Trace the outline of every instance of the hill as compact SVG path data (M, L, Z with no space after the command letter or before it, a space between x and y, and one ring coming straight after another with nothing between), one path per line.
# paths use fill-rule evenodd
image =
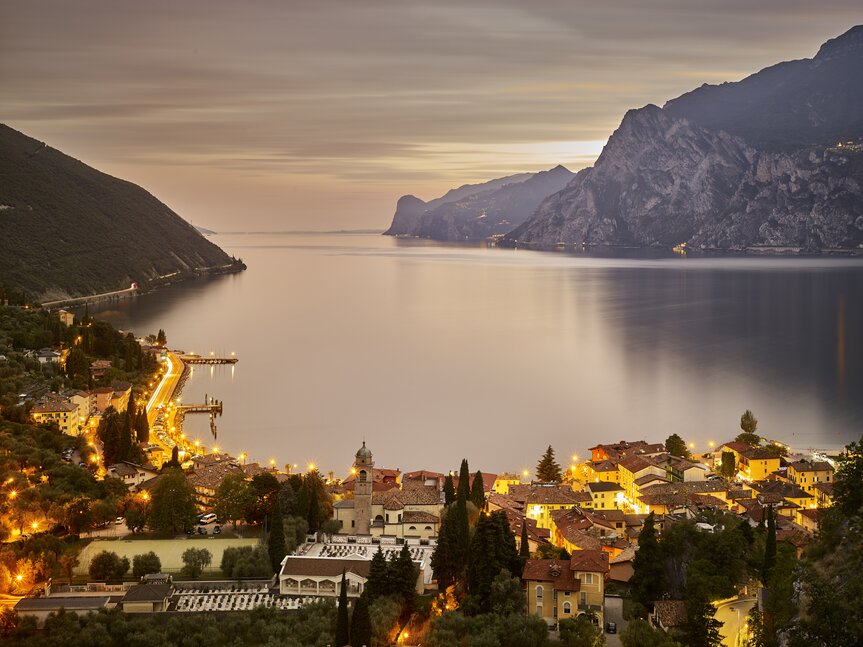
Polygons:
M103 173L5 125L0 123L0 285L24 291L41 300L80 296L128 288L134 282L145 288L158 283L161 277L173 274L173 280L187 276L241 270L245 267L208 240L168 207L139 186Z

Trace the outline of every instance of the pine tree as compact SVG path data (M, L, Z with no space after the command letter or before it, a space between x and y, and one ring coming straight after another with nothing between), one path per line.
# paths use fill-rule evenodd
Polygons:
M485 507L485 498L484 483L482 475L480 471L476 471L472 485L470 495L471 502L476 506L478 510L483 510Z
M445 505L448 506L456 500L456 496L454 484L452 474L447 474L444 481L444 486L443 488L445 501Z
M740 421L740 427L742 431L735 439L735 441L745 443L752 446L758 446L762 440L760 436L756 433L758 422L751 410L747 409L742 415Z
M656 537L654 512L651 512L644 521L641 532L638 539L639 549L636 553L633 563L633 574L630 579L630 583L633 599L646 607L652 606L653 602L660 598L663 588L663 575L662 552Z
M411 557L409 547L404 543L398 556L394 558L390 568L392 574L391 578L391 588L402 598L402 617L406 620L414 612L416 597L416 584L419 573Z
M515 539L506 516L501 510L490 514L481 515L470 543L468 581L470 593L477 598L482 612L487 614L491 609L491 584L502 570L508 571L513 577L521 577L522 563L516 548Z
M553 448L549 445L543 456L537 465L536 472L537 480L543 482L560 482L562 479L562 471L560 465L556 462Z
M146 410L144 407L138 414L135 421L135 428L137 441L140 443L145 443L149 442L150 429Z
M463 459L460 467L458 488L457 493L457 497L459 500L466 501L470 499L470 474L467 459Z
M526 562L530 557L530 553L527 522L527 516L522 521L520 547L519 554L523 562Z
M369 610L369 601L365 592L355 602L351 618L350 635L352 639L352 645L355 647L371 647L372 633L371 620Z
M285 536L283 519L280 507L277 504L273 509L270 520L270 525L269 534L267 539L268 551L273 572L278 573L280 569L282 561L287 553L287 548Z
M167 343L165 330L159 329L157 336L157 345L164 347Z
M369 575L364 591L368 594L369 602L373 602L376 598L387 596L390 592L387 561L379 544L378 548L371 560Z
M349 644L349 622L347 592L347 586L345 572L343 569L341 584L341 588L339 596L335 641L336 647L343 647Z
M776 525L774 513L772 506L768 506L765 510L767 517L767 533L764 557L761 574L762 580L762 584L767 588L776 560L777 547L776 540Z

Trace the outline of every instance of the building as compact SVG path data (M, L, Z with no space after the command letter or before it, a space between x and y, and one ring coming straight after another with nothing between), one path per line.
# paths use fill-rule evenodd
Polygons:
M521 483L519 475L511 473L502 473L497 475L497 477L493 484L492 489L495 493L504 495L508 494L510 486L515 486Z
M587 461L577 468L576 472L582 481L601 482L601 481L619 483L618 461L606 460L596 461Z
M753 447L745 443L734 441L722 445L715 454L715 464L721 464L721 456L723 452L729 451L733 453L739 476L746 481L756 481L765 479L771 474L779 470L781 461L779 456L771 449L759 447Z
M90 364L90 372L91 376L95 381L103 378L107 371L111 368L112 364L110 360L96 360Z
M596 510L622 509L623 505L623 489L618 483L603 481L586 483L585 490L591 495L591 501L584 506Z
M561 619L572 618L592 611L600 624L604 624L604 583L606 575L609 571L609 555L601 551L579 551L569 560L556 560L530 559L525 563L522 578L527 600L527 613L541 617L550 625L556 625Z
M61 432L68 435L79 435L81 430L80 421L78 411L78 405L60 400L48 399L34 406L31 410L30 414L33 420L38 424L49 424L53 423L57 425Z
M160 583L146 582L130 587L122 599L119 605L124 613L155 613L167 611L170 599L174 592L174 587L169 576L164 576L164 580Z
M550 484L531 484L510 487L509 498L521 505L526 516L536 521L539 528L551 530L553 526L552 511L569 509L590 503L592 497L586 492L574 492L570 486Z
M67 310L61 309L57 312L58 318L66 327L70 327L74 325L74 321L75 315Z
M38 626L42 626L49 615L58 613L62 610L83 614L91 612L97 612L102 609L109 609L115 606L110 595L91 596L66 597L52 596L35 598L27 597L20 599L14 608L19 618L34 617Z
M618 466L619 471L620 485L623 490L623 495L629 505L637 509L637 502L641 492L641 488L653 483L666 481L667 471L665 467L649 457L640 455L633 455L620 462Z
M71 390L64 393L67 401L78 406L78 413L80 425L83 427L85 425L91 414L91 405L92 401L91 396L88 392L79 390Z
M159 475L159 471L153 467L148 467L129 462L124 461L107 466L107 476L118 479L134 490L139 484L152 478Z
M787 476L788 480L807 492L817 495L816 486L820 483L832 484L834 477L835 471L832 465L825 461L814 461L802 459L788 464L787 471Z
M356 475L353 497L337 501L333 507L335 520L341 522L340 534L403 538L430 539L437 536L443 505L437 479L432 479L433 485L424 485L425 479L407 479L404 490L394 487L376 491L372 477L374 466L373 454L364 443L356 453L353 471Z
M820 508L831 507L833 504L833 482L817 483L814 487L817 500L817 507Z
M590 448L592 461L601 461L610 460L618 462L629 456L640 455L650 456L665 452L665 446L661 443L650 444L642 440L630 442L628 441L621 441L611 444L601 444L594 447Z
M202 464L193 468L193 473L189 476L188 481L195 489L199 508L203 511L209 511L212 507L212 500L215 496L217 490L223 479L230 474L243 474L242 470L235 462L224 461L215 463ZM144 483L150 479L143 479Z
M295 556L287 556L283 562L279 575L279 592L283 595L317 596L334 598L339 596L341 589L341 578L344 571L347 587L348 598L358 598L364 589L370 572L370 560L357 556L341 558L322 558Z
M61 356L61 354L48 348L44 348L36 352L35 355L40 364L55 363L59 363Z

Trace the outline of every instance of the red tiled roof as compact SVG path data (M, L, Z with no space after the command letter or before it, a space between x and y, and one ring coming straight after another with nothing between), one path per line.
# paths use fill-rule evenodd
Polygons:
M524 567L522 577L523 581L544 582L552 582L555 590L576 592L580 590L581 583L570 567L570 563L565 560L528 559Z
M580 572L592 572L605 573L609 572L609 554L600 550L581 550L572 554L570 561L570 567L573 571Z

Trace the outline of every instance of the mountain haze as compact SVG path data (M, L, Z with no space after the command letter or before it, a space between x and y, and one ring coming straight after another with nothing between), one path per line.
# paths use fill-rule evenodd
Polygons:
M46 300L99 293L128 288L133 281L146 288L172 275L172 280L190 276L244 269L242 263L234 260L169 208L139 186L103 173L5 125L0 124L0 283Z

